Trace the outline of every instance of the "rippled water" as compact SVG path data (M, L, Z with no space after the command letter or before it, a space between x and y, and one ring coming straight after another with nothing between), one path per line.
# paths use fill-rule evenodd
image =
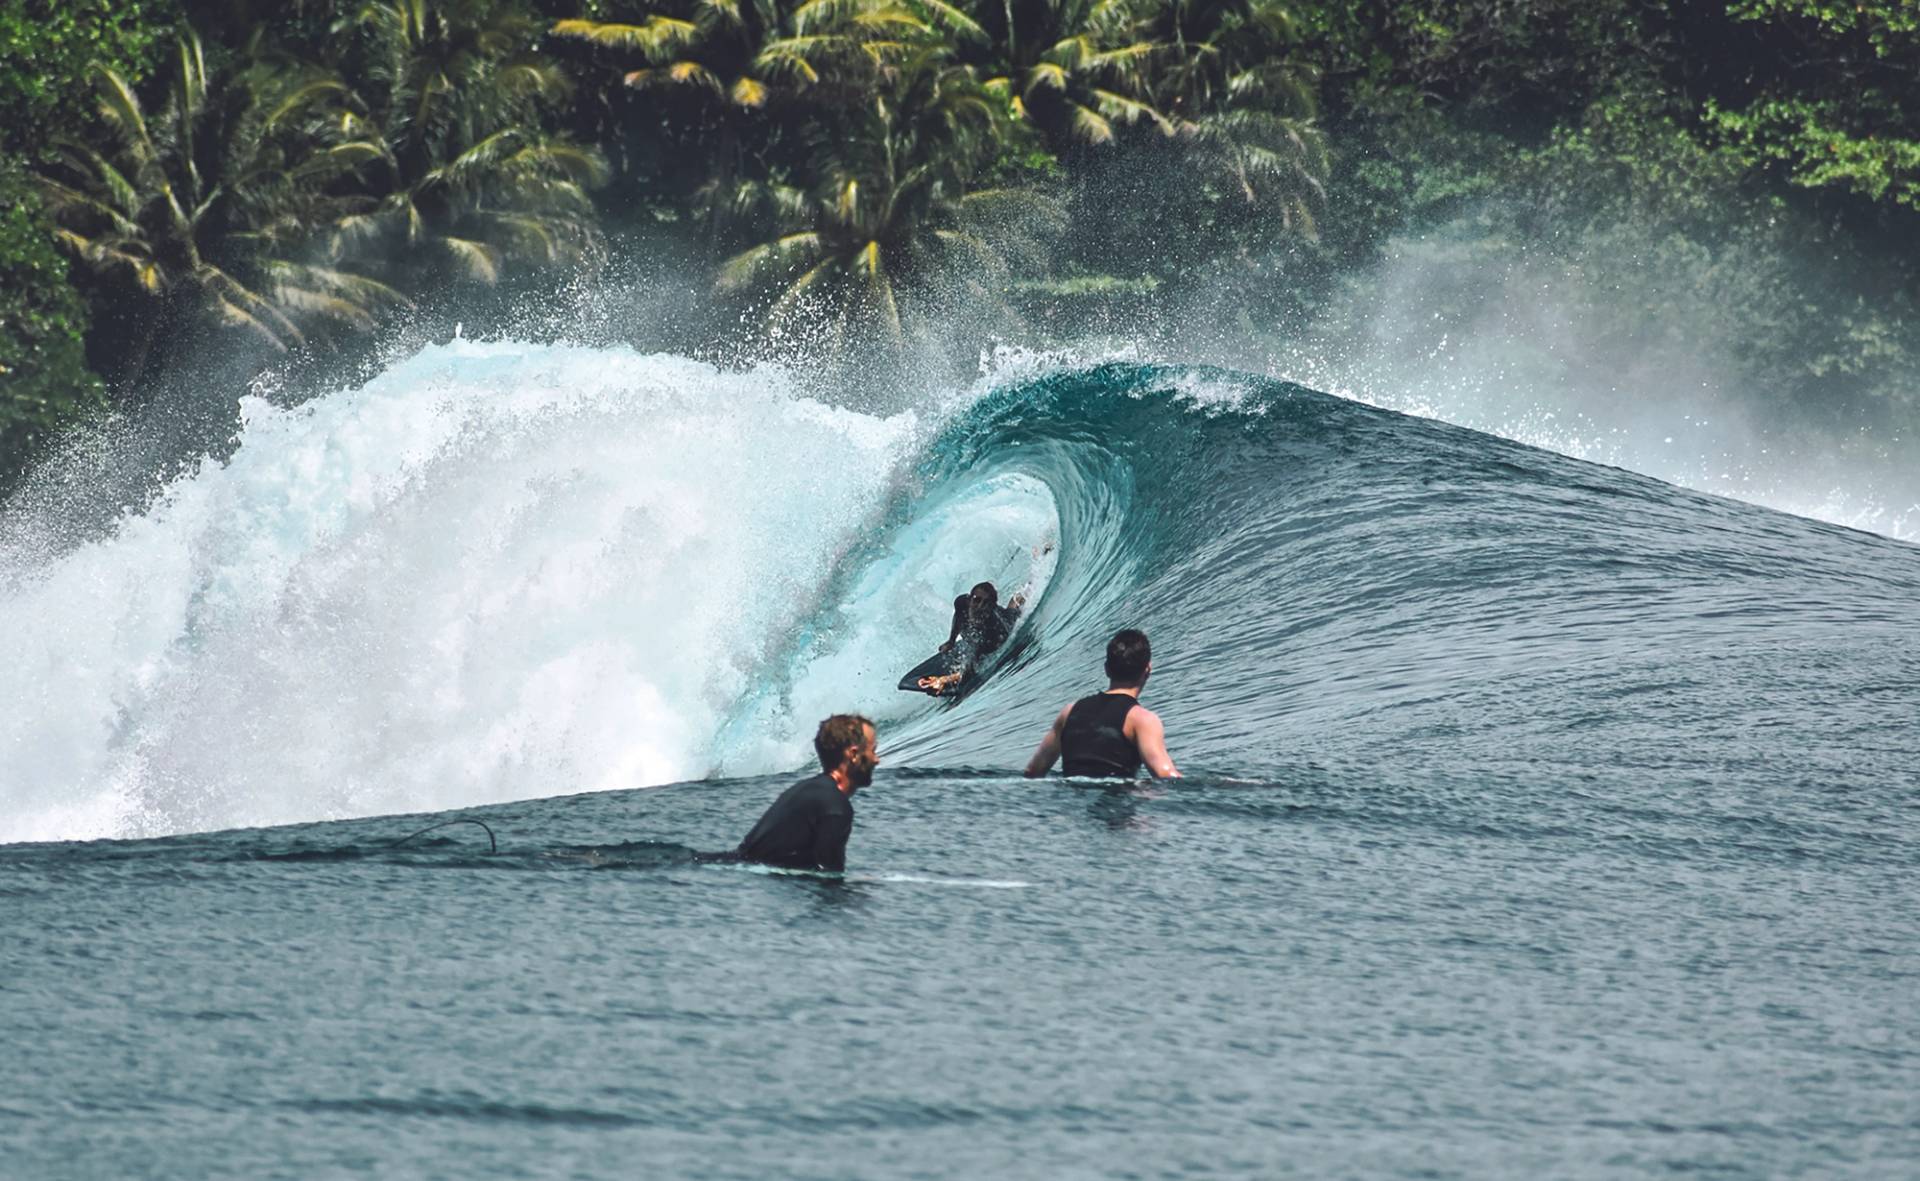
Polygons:
M26 1177L304 1175L810 1177L1316 1177L1907 1176L1920 1156L1920 793L1920 550L1235 373L1125 365L1061 371L1003 384L953 407L885 420L827 409L752 377L585 354L465 347L307 412L258 411L242 450L103 542L12 558L1 599L15 691L0 821L1 846L0 1172ZM886 766L861 795L845 882L692 863L690 850L729 847L801 765L813 721L843 707L878 717ZM1094 686L1104 636L1123 623L1153 634L1157 669L1147 694L1189 779L1124 789L1014 776L1057 706ZM944 634L946 603L982 572L1036 599L1004 668L956 708L893 692L892 680ZM742 491L758 437L812 438L818 461ZM677 448L661 463L626 433L648 422Z

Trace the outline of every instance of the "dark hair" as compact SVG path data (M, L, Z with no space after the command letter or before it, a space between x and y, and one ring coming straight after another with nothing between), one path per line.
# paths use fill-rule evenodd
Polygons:
M1107 646L1105 672L1112 683L1123 686L1134 686L1142 682L1151 659L1150 643L1145 633L1136 629L1123 629L1114 635Z
M824 771L831 771L843 763L846 747L865 745L865 729L875 726L872 721L860 715L836 714L820 722L814 740L814 746Z
M992 583L983 581L972 588L970 595L975 596L984 596L989 604L997 604L997 590Z

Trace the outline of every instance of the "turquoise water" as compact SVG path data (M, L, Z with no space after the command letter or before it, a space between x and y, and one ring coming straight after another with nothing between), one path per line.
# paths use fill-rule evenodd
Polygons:
M77 541L22 515L9 523L0 593L0 750L1 1041L0 1171L24 1177L315 1175L797 1177L1372 1177L1905 1176L1919 1156L1920 549L1238 373L1128 364L1035 371L888 416L820 405L781 377L591 350L454 345L298 411L254 404L235 458L191 474L105 537ZM693 864L690 850L729 847L802 765L813 722L835 708L878 718L884 767L861 796L845 882ZM1147 694L1189 779L1120 789L1016 775L1058 705L1094 687L1104 637L1123 623L1152 633L1157 669ZM982 689L951 709L890 688L941 637L952 595L981 575L1034 596L1014 654Z

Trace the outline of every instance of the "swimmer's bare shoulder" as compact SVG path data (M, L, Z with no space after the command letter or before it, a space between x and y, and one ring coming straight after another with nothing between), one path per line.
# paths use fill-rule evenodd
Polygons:
M1143 762L1156 778L1182 777L1166 748L1164 725L1156 713L1142 705L1136 705L1128 714L1122 730L1124 736L1132 741Z

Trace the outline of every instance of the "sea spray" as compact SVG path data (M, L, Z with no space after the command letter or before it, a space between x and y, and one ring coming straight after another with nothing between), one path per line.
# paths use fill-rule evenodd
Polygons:
M228 463L205 462L105 538L8 576L0 610L0 749L6 751L0 840L142 835L407 810L663 782L704 773L719 720L799 622L812 617L826 573L880 508L919 423L912 413L877 419L798 397L779 371L726 374L696 362L619 351L461 342L427 349L366 385L285 410L249 400L239 445Z

